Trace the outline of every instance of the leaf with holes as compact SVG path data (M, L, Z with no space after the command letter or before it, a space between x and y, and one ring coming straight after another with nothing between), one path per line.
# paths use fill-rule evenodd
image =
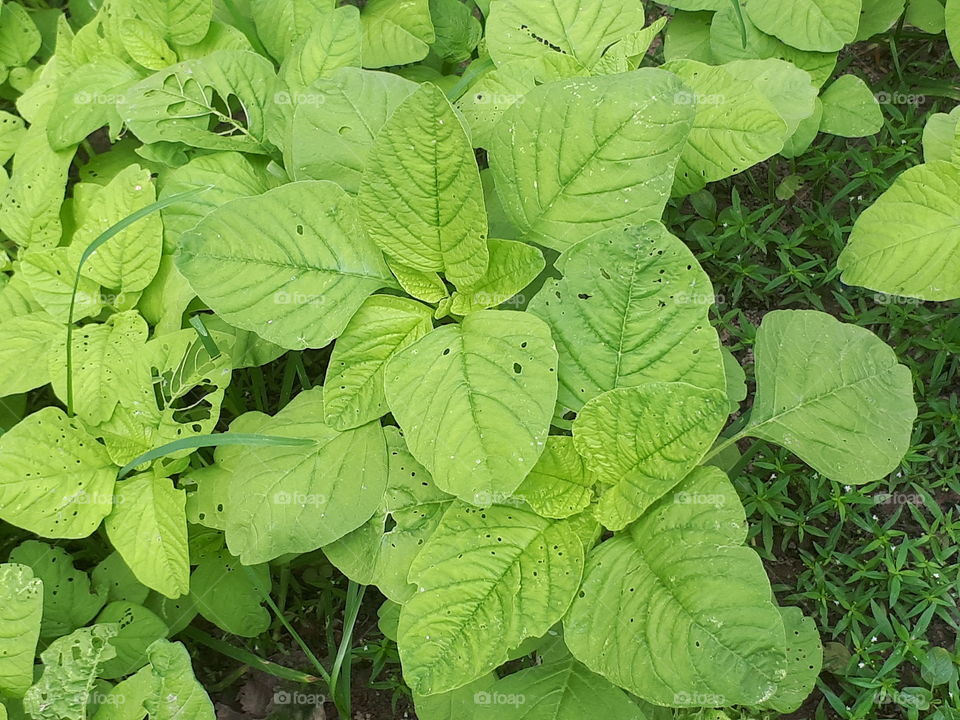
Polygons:
M40 633L44 593L43 581L34 575L32 568L26 565L15 563L0 564L0 620L5 631L0 636L0 694L20 698L33 683L33 661Z

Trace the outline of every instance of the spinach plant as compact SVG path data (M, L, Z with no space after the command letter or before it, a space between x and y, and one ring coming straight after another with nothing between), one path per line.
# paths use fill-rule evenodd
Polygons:
M864 82L848 74L829 82L842 45L888 28L900 14L881 2L861 19L860 3L688 1L648 26L641 1L521 0L369 0L360 7L331 0L104 0L40 22L14 3L3 5L0 26L13 40L3 56L17 111L0 114L0 160L14 159L0 202L0 229L5 237L0 290L0 387L14 409L0 437L0 519L44 539L88 539L97 563L88 575L60 547L27 538L0 568L0 587L12 632L0 632L0 689L10 716L36 719L213 717L213 707L192 674L186 649L168 640L199 615L228 633L253 638L270 627L271 565L318 549L353 582L380 588L421 718L552 717L656 718L663 710L740 706L787 713L800 706L820 670L820 642L811 619L776 603L729 476L742 468L737 441L754 437L785 446L821 475L848 486L878 480L894 470L907 450L915 411L910 373L877 336L816 311L777 311L765 316L755 338L756 392L748 405L744 372L710 323L713 287L694 254L660 222L666 203L771 158L804 153L818 131L858 137L881 127L880 107ZM308 384L274 415L227 410L225 396L235 375L302 351L325 363L323 385ZM927 253L884 256L879 284L955 296L951 279L930 289L945 246L926 242L932 208L918 209L909 227ZM956 201L955 151L911 180L945 204ZM863 282L876 232L857 229L843 262L852 282ZM655 68L648 48L666 26L665 64ZM883 213L884 199L861 222L901 232ZM533 652L542 662L511 674L501 667ZM933 144L948 154L947 120L938 119ZM43 674L32 677L38 639Z

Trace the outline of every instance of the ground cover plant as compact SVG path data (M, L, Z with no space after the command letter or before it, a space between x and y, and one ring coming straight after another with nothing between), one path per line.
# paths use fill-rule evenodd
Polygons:
M863 327L835 319L818 295L777 297L784 278L750 290L749 272L733 289L767 298L752 325L710 309L724 306L706 270L733 219L746 238L774 227L775 208L744 220L737 182L781 161L799 166L822 137L870 137L883 127L882 95L846 67L846 45L910 27L957 50L958 3L684 1L669 10L636 2L406 0L106 2L0 7L5 110L0 117L2 263L0 493L3 630L0 634L0 718L226 718L209 697L251 668L281 684L259 714L352 713L353 663L371 660L370 682L395 659L421 718L774 717L803 708L823 668L844 665L816 628L833 618L798 608L842 599L834 584L780 602L763 563L794 539L823 530L785 516L784 486L763 469L804 477L812 494L877 486L913 463L917 388L942 376L951 350L931 369ZM925 117L923 163L886 182L883 194L858 217L832 274L899 304L960 298L960 149L956 111ZM864 682L871 695L856 712L956 717L956 640L928 647L900 625L899 644L922 665L922 687ZM377 589L382 644L353 647L368 585ZM239 667L206 687L195 676L198 648L232 659ZM326 630L313 638L289 621L308 606ZM935 548L957 522L917 518ZM268 654L280 635L301 655L282 664ZM956 621L940 600L922 611L925 623ZM906 540L884 565L903 584ZM716 183L734 194L722 213L707 187ZM797 193L798 174L777 181L780 200ZM832 712L846 712L846 700L820 683Z

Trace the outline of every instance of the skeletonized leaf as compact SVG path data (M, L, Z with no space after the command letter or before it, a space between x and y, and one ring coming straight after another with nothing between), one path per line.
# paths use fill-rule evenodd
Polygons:
M42 581L36 577L30 567L16 563L0 564L0 621L4 629L0 637L0 694L20 698L33 683L33 662L40 631L44 592Z

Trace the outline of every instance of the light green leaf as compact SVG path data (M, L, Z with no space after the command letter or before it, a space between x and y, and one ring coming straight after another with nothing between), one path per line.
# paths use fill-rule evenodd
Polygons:
M440 326L390 360L384 373L387 401L405 436L412 455L430 471L438 487L470 503L482 504L481 495L511 495L542 454L556 398L556 351L547 325L530 314L510 311L483 311L466 316L461 324Z
M609 486L603 491L597 510L597 518L608 529L619 530L635 520L655 502L675 487L703 458L717 437L727 416L728 402L725 394L716 389L707 390L684 383L658 382L612 390L596 397L583 407L573 425L573 435L576 448L601 482Z
M124 600L138 604L142 604L150 593L149 589L138 581L133 573L125 563L119 553L114 551L94 567L91 573L92 584L97 594L105 595L107 602Z
M523 102L526 94L536 86L535 75L531 68L520 62L511 62L482 75L457 102L456 106L464 118L470 130L472 143L476 147L490 148L494 129L505 112L516 103Z
M787 714L795 712L803 703L813 690L822 666L823 652L819 635L815 623L811 618L805 617L799 608L791 607L781 607L780 612L784 623L787 655L787 675L778 686L775 695L764 704L780 713Z
M249 5L258 36L269 54L279 61L283 61L302 38L310 34L313 27L326 23L333 14L335 2L331 0L251 0Z
M597 479L574 447L573 438L568 436L550 436L547 440L544 451L537 463L518 488L515 497L525 502L541 516L562 519L576 514L588 506L593 497L593 487Z
M430 14L429 0L367 0L361 13L361 20L363 31L363 65L368 68L379 68L416 62L426 57L429 51L429 46L435 42L436 37Z
M736 79L750 82L771 104L786 124L788 136L794 134L802 122L814 114L818 94L818 90L812 83L810 74L786 61L771 58L760 60L739 60L723 64L724 69Z
M484 693L489 694L490 689L497 678L496 673L488 673L473 682L451 691L428 696L413 695L418 720L473 720L474 713L478 711L477 700L485 697Z
M524 102L509 109L496 127L490 149L490 162L507 217L525 234L525 239L561 251L598 230L660 218L667 201L678 158L693 121L694 106L677 104L677 96L685 89L676 76L658 69L645 68L634 72L593 78L567 80L538 87L529 93Z
M34 312L0 322L0 397L28 391L47 384L51 378L48 362L51 347L63 332L63 325L45 312Z
M429 303L437 303L448 297L448 291L444 282L437 273L432 272L428 273L422 272L388 259L387 263L391 271L396 278L403 290L414 297Z
M814 311L777 311L767 314L758 330L755 345L757 392L749 423L741 434L768 440L787 448L825 476L839 483L858 484L879 480L896 468L909 447L912 427L917 412L913 397L911 372L898 362L894 351L867 329L841 323L827 314Z
M103 662L98 673L100 677L108 679L117 679L135 672L147 663L146 650L155 641L166 637L168 629L161 619L152 612L140 605L124 601L109 603L100 613L97 618L97 623L117 624L118 633L107 641L116 648L116 656Z
M248 38L237 27L213 20L204 38L195 44L189 45L174 43L174 48L181 61L201 58L220 50L239 50L254 51Z
M284 149L288 168L295 180L313 179L335 181L351 194L359 190L361 175L378 132L399 104L417 89L417 85L394 74L344 68L334 72L330 77L316 81L309 90L311 102L298 103L294 115L290 141Z
M943 685L956 680L958 672L957 666L950 651L942 647L935 646L928 649L922 663L921 670L921 677L932 686Z
M563 273L561 280L549 280L529 305L529 311L549 323L560 357L558 403L576 411L587 401L608 390L658 381L682 381L705 388L724 389L724 379L719 337L709 323L708 312L715 299L712 284L689 249L658 222L649 222L642 225L603 231L573 246L562 254L556 265Z
M693 193L709 183L731 176L767 159L781 150L789 132L786 124L771 101L753 85L728 72L724 66L715 67L689 60L680 60L666 64L664 68L678 75L690 89L678 91L676 102L689 104L696 109L694 122L677 166L673 195L680 196Z
M52 317L61 323L67 323L71 298L75 298L74 321L99 314L102 307L99 284L88 278L81 277L75 296L73 292L74 277L80 258L80 248L76 247L63 247L27 252L21 255L20 274L26 282L32 295Z
M470 5L459 0L430 0L429 5L430 13L435 30L436 39L432 46L431 51L447 62L458 63L468 60L480 41L483 31L479 21L474 17Z
M33 683L34 657L40 632L44 592L42 580L34 574L29 566L13 563L0 565L0 622L4 628L0 641L0 694L12 697L21 697Z
M74 410L84 422L91 426L96 426L110 419L119 401L136 397L140 388L149 383L146 367L138 361L138 354L143 352L148 333L146 322L134 310L111 316L104 325L93 323L78 329L73 336L72 366L74 389ZM53 388L57 396L66 402L67 394L66 333L61 333L51 349L49 364Z
M492 4L486 27L487 50L497 66L514 61L525 61L538 75L540 81L548 79L544 67L560 62L568 68L567 76L595 66L606 49L641 29L645 23L643 4L638 0L619 2L612 0L597 0L588 3L581 0L499 0Z
M946 0L945 9L945 26L946 34L952 54L956 62L960 65L960 0Z
M522 242L490 238L488 242L489 256L489 265L483 276L475 283L468 287L461 288L452 295L451 312L458 315L463 315L510 302L519 292L536 279L546 265L542 252L534 246Z
M375 422L340 433L324 423L323 387L301 393L274 418L261 417L252 428L231 428L235 431L260 433L273 436L309 438L315 441L314 445L257 447L232 446L219 448L216 456L219 465L232 473L226 510L226 536L228 547L246 564L264 562L286 553L311 551L336 540L366 522L376 511L387 483L387 456L380 424Z
M786 141L780 154L787 158L794 158L804 153L811 145L819 132L823 111L822 102L818 97L815 102L814 113L799 124L797 129Z
M956 259L960 250L960 165L936 161L906 170L874 204L861 214L851 233L848 244L839 257L838 266L843 272L842 279L845 283L865 286L886 293L939 301L960 298L960 263Z
M960 105L948 113L935 113L929 116L923 129L923 146L924 160L928 163L935 161L951 162L955 159L960 163L960 118Z
M855 75L841 75L822 93L823 114L819 131L844 137L862 137L877 133L883 126L883 116L877 99L864 81Z
M72 558L64 549L29 539L10 551L10 562L29 567L42 586L42 621L40 629L40 638L53 638L65 635L90 622L103 605L106 598L104 592L98 590L91 592L90 579L85 572L75 569Z
M136 13L144 20L152 24L172 42L184 45L190 45L200 42L207 34L214 11L212 0L137 0Z
M329 77L338 69L344 67L359 67L361 63L361 28L359 11L356 7L348 5L321 13L306 33L302 35L286 54L279 75L293 92L299 92L299 88L306 88L307 100L313 99L313 83L320 78ZM275 11L276 2L260 3L270 8L271 13ZM275 16L271 15L271 24L276 22ZM315 105L321 101L311 103L306 103Z
M0 111L0 165L6 164L7 160L14 155L22 140L26 132L23 119L16 115L4 111Z
M0 438L0 519L44 537L81 538L90 535L112 508L113 487L117 468L112 464L104 448L74 419L68 418L59 408L50 406L29 415Z
M197 611L195 598L191 594L177 599L170 599L157 593L151 592L144 604L162 619L168 627L172 636L178 633L190 624L197 615Z
M384 595L400 603L409 599L416 589L407 579L411 565L426 540L432 535L453 498L435 487L427 470L413 458L396 428L389 426L384 428L387 445L389 475L383 500L373 517L359 528L322 549L333 564L353 581L366 585L376 585ZM393 525L390 530L386 529L388 515Z
M864 41L891 28L903 14L906 0L863 0L863 6L856 38L857 42Z
M161 70L177 62L178 58L176 54L165 41L163 34L156 26L138 18L130 18L123 21L122 41L125 49L133 61L150 70Z
M815 86L820 87L831 77L837 62L837 53L810 52L798 49L784 43L772 36L760 31L751 21L746 12L742 16L747 38L746 48L743 44L739 19L732 6L727 2L727 7L715 14L710 31L710 47L716 61L721 63L744 59L761 59L774 58L787 61L810 73Z
M144 705L149 712L151 720L178 720L182 718L192 720L215 720L214 707L202 686L194 676L188 651L182 643L173 643L163 640L158 640L148 649L147 654L156 682L156 691L144 700Z
M212 150L232 150L254 153L267 153L266 140L265 108L273 99L275 76L272 64L266 59L252 52L233 50L220 50L200 59L185 61L162 70L131 88L118 108L127 126L144 144L164 141L183 142L190 146ZM235 113L238 105L243 109L241 120L226 112Z
M906 22L926 33L933 34L939 34L945 30L945 11L943 2L939 0L910 0L906 8Z
M189 562L184 490L174 487L170 480L146 473L123 481L116 488L115 508L105 521L105 528L110 541L140 582L168 597L174 598L189 592Z
M380 130L363 173L359 190L360 216L367 232L384 252L405 265L424 272L443 271L451 282L466 286L478 281L486 270L489 257L486 242L486 217L481 183L473 149L459 118L442 91L433 84L425 84L402 102Z
M729 480L716 468L698 468L677 487L678 492L660 499L626 532L602 543L588 555L583 584L564 621L564 638L573 655L590 669L651 703L673 707L696 706L754 705L770 698L785 675L784 626L760 559L752 549L743 546L747 531L743 508Z
M195 229L182 236L178 267L200 297L226 321L288 349L320 348L342 333L352 315L372 292L391 283L391 276L379 252L360 227L355 201L332 182L305 181L284 185L255 198L232 201L208 214Z
M156 681L152 670L149 666L142 669L130 677L120 682L102 697L102 702L97 708L92 720L144 720L147 712L143 705L145 698L156 692Z
M265 594L269 592L271 583L268 565L241 565L241 561L226 551L221 551L200 558L198 565L191 575L191 594L201 615L225 631L243 637L254 637L266 631L270 624L270 612L261 605Z
M117 626L110 624L99 624L81 628L68 635L56 639L40 654L45 669L40 679L27 693L24 699L24 708L34 720L85 720L88 696L95 684L99 668L106 661L114 657L116 652L109 640L117 634Z
M433 328L431 308L409 299L377 294L367 299L350 321L335 345L326 375L324 393L324 421L332 427L340 431L359 426L381 417L388 412L384 391L384 368L388 360L398 352L427 334Z
M0 9L0 67L13 68L25 65L40 49L42 40L40 32L24 5L16 2L5 2Z
M742 0L741 4L752 22L763 32L777 37L785 43L801 50L825 52L839 51L845 45L854 41L857 35L862 7L861 0Z
M583 565L583 545L568 520L546 520L525 509L495 505L483 510L456 503L445 515L440 525L415 559L409 576L419 589L400 611L399 648L406 682L416 694L432 695L468 684L506 661L510 650L528 637L538 637L546 633L566 611L579 586Z
M710 12L689 12L678 10L668 22L664 36L663 52L665 61L671 61L679 59L690 59L709 64L716 64L711 47L711 22L715 15Z
M729 413L733 414L739 409L740 403L746 399L748 393L745 372L736 358L726 347L721 347L726 385L726 391L729 403Z

